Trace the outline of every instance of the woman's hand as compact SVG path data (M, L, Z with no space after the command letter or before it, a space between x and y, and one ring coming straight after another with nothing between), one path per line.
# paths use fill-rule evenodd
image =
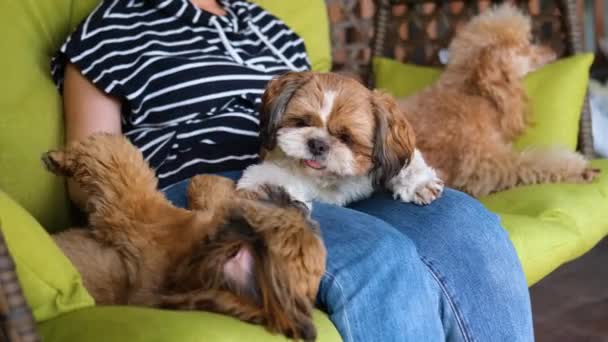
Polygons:
M94 133L103 132L115 134L121 134L121 102L117 98L110 96L99 90L96 86L83 76L75 65L68 63L65 72L64 77L63 104L64 108L65 138L66 144L70 142L85 139ZM83 195L75 183L68 181L68 189L70 197L78 206L82 203Z

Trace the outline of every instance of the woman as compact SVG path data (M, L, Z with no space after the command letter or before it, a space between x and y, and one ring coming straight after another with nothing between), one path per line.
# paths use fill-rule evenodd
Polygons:
M237 178L244 167L257 161L257 110L266 82L274 76L289 70L306 70L310 67L302 40L280 21L256 5L244 1L186 0L109 0L101 3L67 40L53 62L53 76L63 90L67 141L79 140L99 131L125 134L142 152L159 177L159 186L174 203L184 206L188 178L199 173L218 173ZM448 189L440 200L424 208L394 201L385 193L344 208L316 203L313 215L320 223L328 253L327 272L320 286L317 304L326 310L345 341L533 341L529 297L521 267L507 235L500 226L496 216L486 211L480 203L461 193ZM78 189L69 183L71 198L78 201Z

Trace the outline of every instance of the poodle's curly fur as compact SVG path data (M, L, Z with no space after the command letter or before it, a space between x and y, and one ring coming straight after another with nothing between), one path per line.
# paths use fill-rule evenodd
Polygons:
M531 19L511 5L503 5L489 10L474 18L457 32L449 48L450 59L445 70L437 82L417 94L399 101L400 107L414 127L417 139L417 145L430 165L437 169L447 185L457 188L477 197L521 185L550 182L589 182L600 172L589 168L588 161L580 154L557 148L547 149L531 149L521 152L514 150L512 146L514 139L524 132L530 122L527 100L522 83L522 77L556 58L554 52L548 48L531 43Z
M311 315L321 277L324 273L326 252L316 223L311 220L305 206L293 202L281 188L266 186L257 194L239 194L230 179L208 175L193 177L188 189L189 209L176 208L157 189L157 180L139 151L122 136L96 134L85 140L68 145L65 149L46 153L42 158L50 171L73 179L85 194L84 208L89 220L88 229L71 229L54 235L54 239L80 272L85 286L100 305L127 304L178 309L205 310L228 314L245 321L264 325L270 330L296 339L315 340L316 334Z

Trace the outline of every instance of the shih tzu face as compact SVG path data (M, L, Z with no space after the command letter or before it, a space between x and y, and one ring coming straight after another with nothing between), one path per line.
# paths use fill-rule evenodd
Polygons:
M332 73L292 72L283 75L273 80L268 86L262 100L261 125L262 157L266 159L284 159L310 177L342 177L371 175L376 184L383 183L395 176L408 162L414 150L414 135L410 125L399 111L393 99L389 96L376 91L371 91L355 80L344 76Z

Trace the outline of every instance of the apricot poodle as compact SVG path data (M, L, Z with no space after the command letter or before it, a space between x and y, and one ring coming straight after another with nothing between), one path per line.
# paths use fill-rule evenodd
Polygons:
M414 128L417 139L417 145L430 165L438 170L445 183L477 197L521 185L551 182L589 182L600 172L590 168L588 162L582 155L560 148L534 148L519 152L512 147L513 140L524 132L530 121L526 95L521 80L526 74L554 60L557 56L550 48L531 43L531 19L511 5L503 5L487 11L474 18L457 32L449 48L450 58L446 68L436 83L414 95L400 100L399 105Z

